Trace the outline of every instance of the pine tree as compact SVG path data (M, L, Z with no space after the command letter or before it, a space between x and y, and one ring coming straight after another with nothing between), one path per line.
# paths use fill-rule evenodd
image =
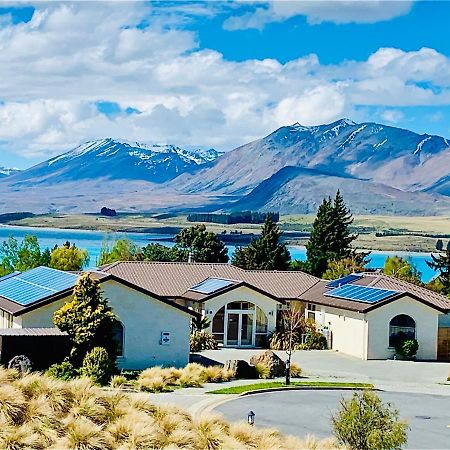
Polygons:
M350 228L353 222L353 218L342 197L338 189L334 201L325 198L319 207L316 218L313 224L310 238L306 246L307 252L307 266L312 274L320 277L324 274L328 267L330 262L348 258L353 259L360 265L364 265L365 261L366 253L357 253L351 248L351 244L358 236L351 233Z
M248 270L287 270L290 265L290 254L285 244L280 242L282 233L278 225L274 223L271 215L267 215L263 225L260 237L252 240L248 246L239 248L235 252L233 256L232 264Z
M176 235L175 240L176 244L175 249L178 255L178 259L182 261L187 261L190 253L191 253L195 262L222 263L228 262L228 249L215 233L206 231L206 228L204 224L200 224L184 229Z
M310 272L317 276L321 276L327 269L329 259L336 259L335 255L331 255L332 237L333 210L332 203L330 198L325 198L322 202L318 209L316 217L313 223L310 239L306 245L307 261L307 266Z
M440 254L437 256L431 254L432 261L427 261L427 265L431 268L439 272L438 277L439 281L442 286L441 292L445 295L450 295L450 249L447 248L446 252Z
M67 332L72 343L71 361L76 367L80 366L85 355L95 347L104 347L108 352L111 357L115 354L116 346L113 336L113 328L116 321L117 320L107 301L103 296L98 280L92 278L90 274L84 274L79 280L75 287L72 301L64 304L61 308L54 313L54 324L62 331Z

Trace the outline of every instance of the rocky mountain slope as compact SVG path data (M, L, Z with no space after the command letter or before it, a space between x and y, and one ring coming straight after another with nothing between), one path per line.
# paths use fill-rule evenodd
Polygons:
M177 181L186 192L211 191L230 194L245 194L286 166L309 168L329 173L335 176L351 177L383 184L406 191L437 190L436 183L450 174L450 141L440 136L422 135L406 130L374 123L364 123L358 124L347 119L343 119L330 124L308 127L297 124L283 127L263 138L242 146L224 155L213 168L202 172L200 177L182 178Z
M0 167L0 178L4 178L16 174L20 172L20 170L15 168L9 168L1 166Z
M194 173L205 167L210 167L221 154L213 149L205 150L201 149L195 150L183 148L171 145L149 145L136 142L119 141L109 138L101 140L87 142L68 152L35 166L16 175L9 181L20 184L57 184L77 180L97 180L101 179L116 180L142 180L157 183L168 182L183 173Z

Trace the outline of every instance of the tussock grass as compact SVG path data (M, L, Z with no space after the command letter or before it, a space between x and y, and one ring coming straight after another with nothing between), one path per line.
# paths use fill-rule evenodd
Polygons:
M153 367L143 371L136 380L136 385L140 390L152 392L157 392L170 391L177 387L199 387L204 383L218 383L228 381L232 379L233 375L232 371L226 370L220 366L215 366L205 367L196 363L191 363L182 369L172 368Z
M5 450L31 449L36 450L126 450L159 449L171 450L180 449L200 450L281 449L337 449L334 443L323 446L315 440L308 439L304 441L284 436L275 430L266 430L244 424L228 424L222 417L211 414L195 419L185 412L175 407L157 406L151 403L148 394L138 393L111 392L98 388L88 378L69 381L55 380L45 375L34 373L23 376L0 369L0 449ZM176 379L174 372L166 377L162 370L155 370L151 373L167 383L169 379ZM203 379L217 379L221 376L216 368L207 372ZM198 375L199 367L192 365L184 376Z

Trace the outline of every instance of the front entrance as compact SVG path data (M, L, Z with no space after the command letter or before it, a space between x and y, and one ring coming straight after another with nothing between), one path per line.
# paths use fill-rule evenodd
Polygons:
M264 341L267 337L267 317L261 309L252 303L238 301L229 303L220 309L215 315L212 322L212 332L217 341L227 347L242 347L247 348L263 346Z
M226 325L227 323L226 332L224 338L224 345L236 347L250 347L254 346L254 322L255 316L253 312L243 311L236 311L232 310L227 312L226 317Z

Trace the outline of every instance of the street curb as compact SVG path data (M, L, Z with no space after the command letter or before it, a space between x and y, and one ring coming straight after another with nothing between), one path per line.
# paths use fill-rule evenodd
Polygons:
M253 395L257 394L274 392L281 391L304 390L328 390L335 391L333 390L353 391L366 390L377 391L381 391L383 390L372 387L337 387L329 386L331 387L309 386L294 386L290 387L271 388L246 391L238 395L239 397ZM217 395L224 395L222 394L214 394Z

